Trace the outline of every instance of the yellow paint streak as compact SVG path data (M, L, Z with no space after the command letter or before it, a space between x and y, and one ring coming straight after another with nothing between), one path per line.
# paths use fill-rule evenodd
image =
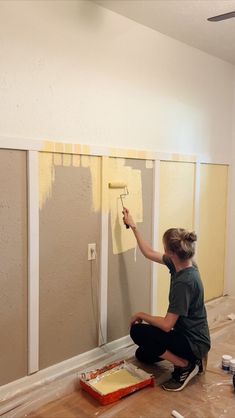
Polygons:
M90 166L90 157L86 155L82 155L81 158L81 166L86 168Z
M56 153L53 154L54 165L57 166L61 166L62 164L62 154Z
M127 153L127 158L137 158L137 151L135 150L128 150Z
M108 213L109 209L109 191L108 184L110 180L109 169L109 161L110 161L109 157L102 157L102 166L101 183L102 203L102 212L107 213Z
M91 153L90 147L86 145L82 145L81 147L82 149L81 148L81 153L86 155L90 155Z
M72 155L68 154L63 154L63 166L67 167L72 165Z
M44 141L44 143L43 150L47 152L52 152L54 151L54 147L55 143L51 141Z
M148 159L152 159L154 158L153 153L145 151L125 149L111 148L110 151L110 157L126 158L139 159L143 160Z
M81 145L79 144L75 144L74 146L74 150L75 154L81 154Z
M71 144L64 144L64 153L67 153L72 154L73 152L73 145Z
M53 161L53 154L46 152L40 152L39 155L39 206L41 210L42 208L46 202L51 196L52 186L55 179L55 173Z
M63 153L64 151L64 144L59 142L56 142L55 145L55 151L58 153Z
M107 175L108 177L108 182L121 182L127 184L127 187L130 194L123 196L123 203L131 212L136 222L143 222L142 191L141 172L131 167L124 164L126 160L115 158L109 158L109 167ZM123 222L122 205L120 195L126 193L126 189L113 189L109 188L109 204L111 215L111 225L112 235L113 253L118 254L136 247L136 240L131 230L126 228Z
M195 162L196 160L196 156L192 155L176 154L172 154L172 159L173 161L186 162Z
M146 159L146 152L144 151L138 151L138 155L137 153L139 159Z
M91 174L92 192L92 198L93 210L96 211L100 211L101 207L101 161L100 157L90 156L89 159L89 166Z
M65 154L91 155L91 150L90 146L86 145L78 144L67 143L50 141L44 141L43 147L43 151L48 152L53 152Z
M81 163L81 159L80 155L74 154L72 157L73 160L72 165L75 167L80 167Z

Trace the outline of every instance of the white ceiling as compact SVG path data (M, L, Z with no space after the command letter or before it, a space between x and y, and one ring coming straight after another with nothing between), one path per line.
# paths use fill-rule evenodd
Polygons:
M218 57L235 65L235 18L230 19L219 22L208 22L206 18L235 10L235 0L94 0L94 2L104 7L129 18L139 23L149 27L157 31Z

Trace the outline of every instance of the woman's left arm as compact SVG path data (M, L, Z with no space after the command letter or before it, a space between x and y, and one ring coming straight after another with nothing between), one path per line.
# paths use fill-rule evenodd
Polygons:
M155 316L142 312L139 312L132 316L130 323L130 325L133 325L137 323L141 323L143 321L149 324L157 327L166 332L169 332L175 325L179 317L179 315L172 313L168 312L165 317Z

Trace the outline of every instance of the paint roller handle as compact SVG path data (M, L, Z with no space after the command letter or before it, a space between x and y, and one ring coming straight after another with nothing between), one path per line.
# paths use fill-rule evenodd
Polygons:
M130 225L126 223L125 218L125 211L124 213L125 209L123 206L123 211L122 212L124 216L123 215L123 220L124 224L126 227L126 229L129 229L130 227Z
M126 227L126 229L129 229L130 228L130 224L129 226L125 221L124 223Z
M131 215L130 214L128 209L124 207L123 208L123 212L122 212L124 216L123 217L123 221L126 226L126 228L130 228L130 227L135 230L136 226Z

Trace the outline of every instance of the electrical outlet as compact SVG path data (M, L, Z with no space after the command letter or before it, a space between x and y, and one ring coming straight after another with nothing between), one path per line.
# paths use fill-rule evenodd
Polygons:
M96 258L96 243L92 243L88 244L88 258L89 262L91 260L95 260Z

